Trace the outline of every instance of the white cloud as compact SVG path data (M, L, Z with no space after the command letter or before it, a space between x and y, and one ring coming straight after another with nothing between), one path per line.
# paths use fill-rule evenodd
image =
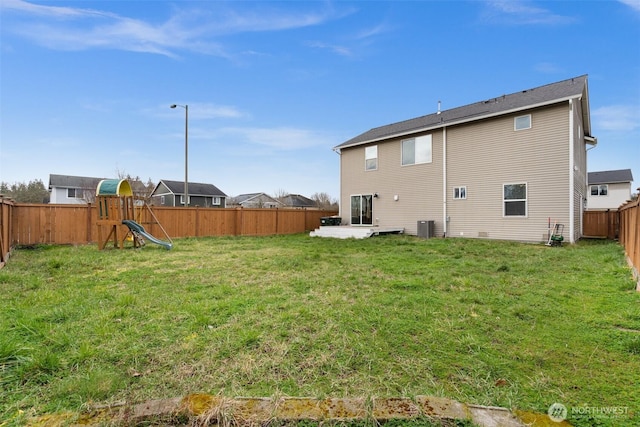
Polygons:
M356 39L367 39L386 32L390 30L389 29L387 25L383 24L379 24L371 28L368 28L361 31L356 35Z
M618 0L622 3L630 7L638 12L640 12L640 0Z
M222 128L223 133L229 134L233 137L238 138L243 142L260 145L279 150L295 150L307 148L314 146L329 146L334 145L334 141L331 141L327 138L310 130L290 127L266 128L247 127L249 128L232 127Z
M608 106L604 106L592 111L591 115L592 115L594 123L594 127L610 131L632 131L640 127L640 106L636 105L612 105Z
M203 120L221 118L234 119L245 118L249 118L250 114L243 111L233 106L213 104L211 103L188 103L189 115L189 120ZM156 116L164 118L173 117L177 114L169 110L171 103L157 105L156 107L143 110L142 113L149 116ZM180 117L184 117L184 109L180 108L181 113ZM178 100L177 105L184 105Z
M212 104L200 104L196 103L189 105L189 114L190 118L199 119L222 118L240 118L247 117L248 115L235 107Z
M311 47L328 50L339 55L344 56L352 56L353 54L351 49L345 46L334 45L316 41L317 42L311 42L307 44Z
M542 62L535 64L534 69L535 67L535 70L541 73L548 74L556 74L564 71L562 68L555 64L548 62Z
M385 24L377 24L379 25L364 29L349 37L345 37L346 43L338 44L319 41L308 42L307 44L309 47L327 50L344 57L352 57L356 56L356 52L371 43L372 39L381 34L389 31L389 27Z
M9 26L10 30L39 44L53 49L68 50L82 50L96 48L142 52L177 57L179 51L186 50L226 57L230 56L215 38L222 35L251 32L281 31L317 25L344 16L328 7L314 11L295 11L275 9L258 3L250 11L245 3L231 4L243 9L231 9L221 3L197 3L200 9L182 9L177 11L163 23L153 23L98 10L33 4L22 0L3 0L2 10L4 14L12 12L20 16L19 24Z
M486 21L492 23L502 23L512 25L548 25L567 24L575 21L574 17L558 15L547 9L535 6L530 1L524 0L498 0L494 1L488 1L485 3L486 7L482 17Z
M28 13L28 14L61 18L70 18L94 15L99 16L116 16L112 14L90 9L82 9L66 7L38 5L21 0L3 0L2 7L5 10L11 10Z

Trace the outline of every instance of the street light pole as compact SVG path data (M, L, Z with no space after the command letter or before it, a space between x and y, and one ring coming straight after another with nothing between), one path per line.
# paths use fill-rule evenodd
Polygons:
M172 108L181 107L185 109L185 167L184 190L184 196L185 200L184 207L188 207L189 203L188 186L188 105L183 105L173 104L169 107Z

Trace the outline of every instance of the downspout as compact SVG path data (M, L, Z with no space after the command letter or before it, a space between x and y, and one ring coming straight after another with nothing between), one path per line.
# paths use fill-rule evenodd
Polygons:
M339 209L338 216L342 218L342 181L341 154L341 150L338 148L334 148L333 151L338 154L339 158L339 186L338 205Z
M447 213L447 138L446 125L443 129L443 237L447 237L448 228Z
M573 103L573 99L569 99L569 104L569 225L570 243L575 243L574 230L575 226L574 222L575 216L574 210L575 206L574 197L574 178L574 124Z

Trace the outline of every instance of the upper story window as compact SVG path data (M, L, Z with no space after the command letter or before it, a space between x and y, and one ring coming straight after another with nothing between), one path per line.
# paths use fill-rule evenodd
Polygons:
M529 114L527 115L515 117L514 122L514 130L518 131L519 130L529 129L532 127L531 122L531 115Z
M467 190L466 186L462 186L460 187L454 187L453 192L453 199L455 200L466 199L466 194Z
M402 165L409 165L425 163L432 163L432 135L425 135L419 137L408 139L402 141Z
M68 188L67 191L67 198L82 198L82 190L74 188Z
M591 196L607 196L608 192L608 187L607 183L602 185L591 185L590 188L590 192Z
M512 184L503 184L503 216L527 216L527 183L516 183Z
M377 145L365 147L365 170L377 170L377 162L378 158L377 149Z

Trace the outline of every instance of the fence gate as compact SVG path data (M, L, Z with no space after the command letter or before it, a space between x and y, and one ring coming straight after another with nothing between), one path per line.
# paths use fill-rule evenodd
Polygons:
M619 235L619 212L608 210L606 211L585 211L583 215L583 233L584 237L604 238L611 239L617 239Z

